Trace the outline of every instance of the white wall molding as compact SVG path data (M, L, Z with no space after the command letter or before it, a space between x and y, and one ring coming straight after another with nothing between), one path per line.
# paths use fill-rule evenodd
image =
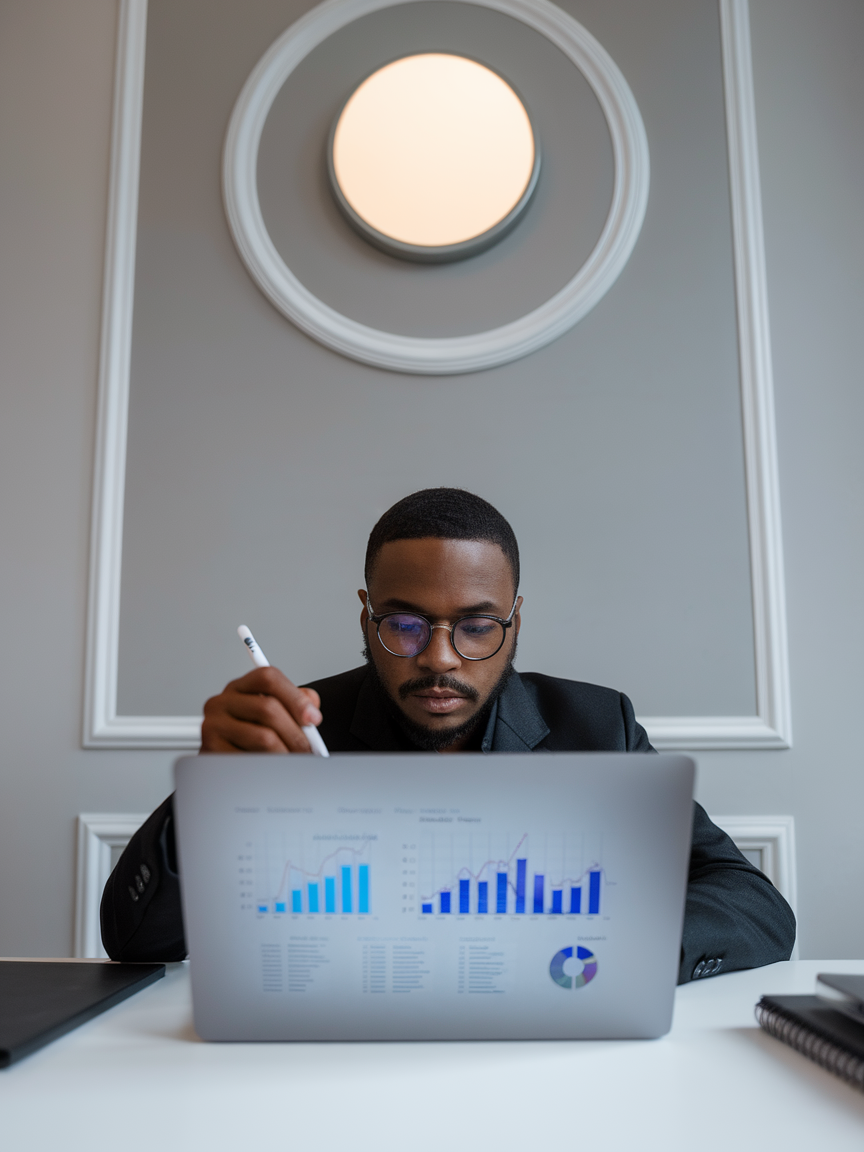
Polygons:
M757 713L768 732L775 734L775 747L789 747L792 735L784 575L771 346L748 5L747 0L720 0L736 288L743 431L753 597Z
M458 0L500 12L531 27L552 42L580 70L590 84L605 115L611 138L615 174L611 204L602 234L589 258L561 290L532 312L496 329L461 337L421 338L401 335L369 327L343 315L316 297L288 268L272 242L263 219L257 191L258 152L261 135L273 101L291 73L313 49L338 30L368 14L414 0L326 0L289 27L268 49L251 73L238 98L227 130L223 162L223 191L226 213L235 244L253 280L276 308L312 338L348 357L388 370L429 375L458 374L491 368L521 358L552 342L583 318L611 288L630 256L642 226L650 187L648 144L639 109L625 79L607 52L581 24L548 0Z
M123 848L147 818L147 814L103 814L85 813L78 816L74 956L81 958L105 958L107 954L102 946L99 914L102 892L111 872L112 848Z
M120 746L154 746L148 739L126 742L128 725L116 715L123 524L131 342L133 315L137 217L146 38L147 0L121 0L119 10L106 245L103 279L103 297L89 575L84 734L84 746L117 746L111 737L121 736Z
M646 717L642 721L656 747L669 750L788 748L792 743L791 714L780 504L770 338L748 0L719 0L720 9L738 331L739 359L751 577L756 691L756 717Z
M107 814L87 813L78 816L77 857L77 880L75 914L75 957L86 958L107 956L102 946L99 914L102 892L110 874L112 848L123 848L148 817L142 814ZM760 858L757 864L787 901L797 916L797 874L794 817L790 816L711 816L712 821L725 831L743 852L759 852ZM792 958L796 959L798 955L796 943Z
M673 750L785 748L791 743L791 729L782 548L767 297L747 0L719 0L720 6L732 214L754 634L756 714L752 716L642 717L656 748ZM87 747L197 748L202 717L120 716L116 709L126 440L146 21L146 0L121 0L104 295L90 575L84 743Z

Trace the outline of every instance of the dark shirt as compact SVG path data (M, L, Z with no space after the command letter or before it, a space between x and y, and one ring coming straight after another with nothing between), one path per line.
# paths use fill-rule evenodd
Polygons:
M760 966L789 958L795 940L795 919L786 901L759 870L749 863L726 834L711 822L702 807L694 802L694 821L678 983L727 971ZM480 752L616 751L653 752L645 730L637 723L628 697L604 687L531 673L513 674L492 708L479 743ZM173 821L173 802L170 796L133 836L106 885L101 906L102 940L111 959L127 961L177 961L186 956ZM319 692L324 719L319 731L331 752L416 751L385 706L365 666L309 685Z

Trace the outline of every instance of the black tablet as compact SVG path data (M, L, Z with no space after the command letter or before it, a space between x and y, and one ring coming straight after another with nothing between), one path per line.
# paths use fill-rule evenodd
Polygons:
M111 1007L161 978L165 972L164 964L121 964L117 963L17 960L2 960L0 964L0 1068L6 1067Z

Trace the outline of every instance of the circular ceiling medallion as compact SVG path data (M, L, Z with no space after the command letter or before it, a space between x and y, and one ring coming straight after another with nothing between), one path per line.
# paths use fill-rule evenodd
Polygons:
M463 259L496 244L517 223L535 188L539 172L539 150L529 115L515 90L496 72L471 58L447 53L424 53L402 57L378 69L354 90L334 122L327 151L330 180L338 205L352 226L375 246L397 257L424 262L442 262Z
M237 249L255 283L279 311L316 341L350 358L393 371L423 374L458 374L487 369L526 356L558 338L584 317L612 287L626 264L638 238L646 210L649 185L649 159L647 139L640 112L626 80L605 49L580 23L548 0L455 0L503 13L544 35L580 70L592 88L608 123L614 162L614 183L610 207L603 230L590 256L565 285L548 300L522 317L494 329L469 335L449 337L413 337L376 329L342 314L311 292L283 261L266 228L257 191L257 159L263 128L277 94L297 66L329 36L363 16L403 4L407 0L326 0L290 26L264 54L244 84L229 122L223 157L223 192L228 222Z

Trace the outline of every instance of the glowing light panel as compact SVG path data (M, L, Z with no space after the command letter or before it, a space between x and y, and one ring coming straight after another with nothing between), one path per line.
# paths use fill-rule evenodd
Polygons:
M514 90L495 71L464 57L437 52L404 57L379 69L357 88L340 113L332 138L332 172L339 191L360 220L383 236L407 245L431 248L463 244L489 232L512 214L532 184L537 161L535 137L527 111Z

